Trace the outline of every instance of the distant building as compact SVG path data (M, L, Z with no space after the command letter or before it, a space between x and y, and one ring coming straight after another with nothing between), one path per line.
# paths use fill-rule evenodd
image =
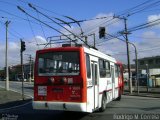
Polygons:
M147 73L147 69L148 70L150 78L152 81L153 86L160 86L160 56L155 56L153 57L147 57L139 59L138 60L138 68L140 73L145 74Z
M18 65L10 66L9 67L9 79L15 81L20 81L22 77L21 69L21 65L19 63ZM30 65L30 63L23 64L24 78L25 80L29 80L31 76L31 79L33 79L34 75L33 77L34 72L33 74L34 70L33 71L34 67L33 69L34 65L34 64L33 61ZM5 79L5 68L2 70L0 70L0 80L3 79Z
M146 65L148 65L149 69L156 69L156 68L160 69L160 56L157 56L153 57L147 57L139 59L138 58L138 63L139 69L146 69Z

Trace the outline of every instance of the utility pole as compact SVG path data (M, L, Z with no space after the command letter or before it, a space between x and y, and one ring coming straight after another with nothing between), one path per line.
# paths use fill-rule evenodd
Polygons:
M29 81L31 84L32 76L32 68L33 70L32 65L32 58L31 54L25 54L23 55L28 55L29 57Z
M124 16L123 20L124 19L125 26L125 30L123 34L125 34L126 44L127 49L127 53L128 67L128 74L129 82L129 86L130 94L132 94L132 82L131 77L130 64L130 57L129 50L128 37L129 31L128 33L127 24L127 20Z
M130 64L130 60L129 47L128 34L131 34L128 32L127 25L127 18L125 17L113 16L116 18L123 19L124 21L125 27L125 31L121 33L125 35L126 42L127 54L128 68L128 73L129 85L129 90L131 95L132 93L132 82L131 75Z
M8 92L9 88L9 77L8 64L8 26L10 22L11 21L7 21L5 22L6 28L6 49L5 60L6 74L6 89Z

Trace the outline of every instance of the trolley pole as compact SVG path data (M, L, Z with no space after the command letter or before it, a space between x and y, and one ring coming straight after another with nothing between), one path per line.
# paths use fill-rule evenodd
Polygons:
M5 87L8 92L9 88L9 77L8 64L8 26L10 22L11 21L6 21L5 26L6 24L6 47L5 60L6 74L6 86Z

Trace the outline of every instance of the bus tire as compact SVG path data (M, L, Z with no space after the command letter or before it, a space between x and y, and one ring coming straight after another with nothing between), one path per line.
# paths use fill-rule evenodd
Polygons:
M105 94L104 93L102 97L101 108L99 110L100 112L104 112L106 108L106 103L107 105L106 101L107 103L107 99Z

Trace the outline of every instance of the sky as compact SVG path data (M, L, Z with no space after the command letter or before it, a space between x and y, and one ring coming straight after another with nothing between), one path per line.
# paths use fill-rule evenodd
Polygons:
M109 0L81 0L77 1L73 0L0 0L0 57L1 55L0 64L0 69L4 68L5 64L5 59L6 29L5 22L10 21L8 28L8 60L9 66L20 64L20 39L23 39L26 43L26 50L24 53L24 63L27 63L29 59L27 55L31 54L34 60L36 50L44 48L44 45L37 45L47 43L48 40L47 37L54 36L59 36L60 33L67 34L71 34L65 29L69 30L78 36L83 30L83 35L89 35L94 33L96 36L96 47L102 52L109 54L125 64L127 64L126 47L126 43L115 38L110 40L107 35L105 38L99 39L99 27L106 27L106 34L117 35L119 32L124 30L124 19L118 19L126 17L127 21L127 29L132 30L131 28L159 19L160 19L160 10L159 8L160 4L160 0ZM156 24L155 26L148 27L148 28L131 31L128 37L129 41L135 44L137 48L138 52L138 58L157 56L160 54L160 37L159 33L160 29L160 24ZM57 18L67 22L73 22L72 20L65 17L66 16L73 18L76 20L83 20L83 22L79 22L80 26L74 23L69 26L65 24L58 25L52 21L38 13L27 5L30 3L40 11L58 23L62 23L62 21L55 19ZM130 52L130 60L132 64L134 58L135 60L135 55L133 46L129 44ZM17 10L17 6L20 6L26 12L33 17L43 22L43 24L27 15L18 9ZM88 43L93 46L93 36L91 35L88 39ZM118 38L125 40L124 36L122 35ZM51 26L53 28L50 28L44 24ZM57 47L54 44L53 47Z

